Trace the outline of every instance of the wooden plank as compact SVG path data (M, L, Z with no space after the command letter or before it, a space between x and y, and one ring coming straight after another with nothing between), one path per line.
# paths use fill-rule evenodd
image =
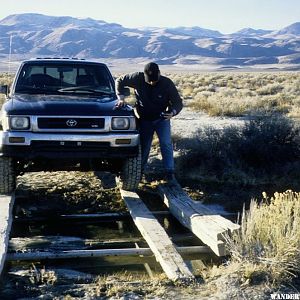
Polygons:
M82 214L78 214L60 215L38 216L29 216L25 217L15 216L14 221L18 223L24 222L37 222L58 221L70 221L74 222L79 221L77 222L83 221L90 222L94 221L101 222L108 222L122 220L126 219L131 217L130 213L126 212L113 212L109 213L104 213ZM155 215L168 215L171 213L167 210L163 211L153 211L152 213Z
M127 191L120 189L122 198L125 202L134 221L137 227L153 252L158 262L161 264L162 268L170 279L176 281L184 281L194 279L193 275L177 251L174 245L165 231L158 221L142 201L136 193Z
M89 249L90 247L94 247L91 249L100 248L119 248L130 247L136 243L140 243L144 241L143 237L139 237L117 238L107 240L91 239L86 239L78 237L66 236L59 236L40 236L22 237L18 237L10 238L8 246L8 251L47 251L59 251L75 249ZM185 241L189 241L193 239L195 235L191 234L185 234L175 235L171 237L173 242Z
M51 252L49 251L38 252L40 251L32 252L27 252L7 253L6 257L7 261L30 261L52 259L73 259L77 258L100 257L104 257L133 256L151 256L154 254L150 248L120 248L118 249L108 249L86 250L78 250L58 251L60 252L55 251ZM212 251L206 246L189 246L185 247L177 247L177 252L183 255L201 255L212 254ZM193 275L190 277L193 278Z
M13 208L15 197L14 193L11 195L0 195L0 275L2 273L6 258L7 251L9 240L9 235L12 223L13 216L12 215Z
M172 185L160 185L158 188L159 193L164 200L165 203L169 208L171 212L181 224L190 229L198 238L212 249L216 255L223 256L227 254L224 236L226 233L230 234L239 229L240 226L217 214L200 203L193 201L182 189L179 184L174 184Z

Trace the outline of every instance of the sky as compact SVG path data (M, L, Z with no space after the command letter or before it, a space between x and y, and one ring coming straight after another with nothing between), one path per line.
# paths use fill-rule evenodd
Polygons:
M11 14L30 13L39 13L54 16L68 16L101 20L111 23L118 23L125 27L133 28L140 27L158 27L197 26L208 29L217 30L223 33L232 33L244 28L277 30L290 25L296 22L300 22L300 0L146 0L46 0L0 0L4 2L0 10L0 20Z

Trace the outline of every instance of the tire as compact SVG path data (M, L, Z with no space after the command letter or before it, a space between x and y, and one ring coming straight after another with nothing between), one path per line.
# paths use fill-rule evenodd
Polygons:
M14 191L16 184L16 175L15 171L14 162L12 158L6 157L0 157L0 194L10 194Z
M139 151L137 156L132 158L128 158L123 164L122 173L121 171L120 180L120 186L123 190L134 191L138 188L139 183L141 179L141 150L139 146Z

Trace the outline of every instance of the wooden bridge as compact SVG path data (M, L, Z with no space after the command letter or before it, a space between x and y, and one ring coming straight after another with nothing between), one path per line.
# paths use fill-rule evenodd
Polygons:
M219 256L223 256L227 255L225 234L231 234L239 229L238 225L215 213L203 205L191 199L182 189L179 184L170 185L164 184L158 185L158 192L169 209L169 211L181 224L187 228L207 246L199 246L177 247L156 218L155 214L149 210L137 193L120 189L121 196L128 208L130 214L134 222L141 234L148 244L149 248L134 248L87 250L70 250L52 253L52 252L7 253L10 230L13 218L13 207L15 195L0 195L0 273L2 272L5 261L17 260L24 260L61 259L83 257L118 256L127 255L154 255L157 260L168 277L174 281L189 281L195 279L189 267L185 262L182 255L191 253L206 254ZM74 215L68 218L83 218L86 216Z

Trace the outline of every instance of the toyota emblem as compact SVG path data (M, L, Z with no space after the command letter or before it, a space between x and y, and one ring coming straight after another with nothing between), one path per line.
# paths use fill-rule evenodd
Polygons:
M75 127L77 125L77 121L73 119L69 119L66 121L66 125L69 127Z

